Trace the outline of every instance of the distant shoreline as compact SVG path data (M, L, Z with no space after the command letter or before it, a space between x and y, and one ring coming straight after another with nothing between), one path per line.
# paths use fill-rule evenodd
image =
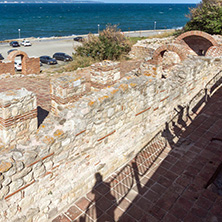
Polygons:
M0 4L141 4L158 5L173 5L171 4L180 5L198 5L198 2L197 4L195 3L128 3L130 2L126 3L113 3L99 2L95 2L91 1L93 2L0 2Z

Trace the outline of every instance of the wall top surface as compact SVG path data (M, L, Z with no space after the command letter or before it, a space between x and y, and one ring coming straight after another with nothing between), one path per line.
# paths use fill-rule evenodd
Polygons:
M4 105L10 102L11 104L12 100L18 100L18 101L23 99L24 98L28 96L32 96L35 94L29 91L24 88L22 88L18 90L11 90L3 92L0 93L0 105Z

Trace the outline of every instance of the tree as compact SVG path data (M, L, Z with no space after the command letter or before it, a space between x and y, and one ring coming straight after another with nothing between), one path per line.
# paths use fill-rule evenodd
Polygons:
M191 19L190 20L186 25L185 24L184 31L197 30L203 31L208 33L211 34L222 34L222 0L204 0L196 7L198 8L190 9L190 14L187 16Z

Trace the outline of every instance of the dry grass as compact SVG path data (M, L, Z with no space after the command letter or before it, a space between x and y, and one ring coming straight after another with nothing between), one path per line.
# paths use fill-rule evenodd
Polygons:
M58 71L59 72L68 72L73 71L79 68L82 68L87 67L98 61L92 58L93 57L82 56L74 55L73 57L73 61L68 63L68 64L61 67Z
M166 38L172 36L176 35L175 34L175 31L168 31L170 32L166 32L159 34L150 36L149 38L148 36L148 39L157 38Z
M174 36L176 32L174 31L167 31L169 32L165 32L160 34L154 35L147 37L128 37L128 39L131 43L133 45L137 43L139 41L145 39L160 38L164 38L172 36Z

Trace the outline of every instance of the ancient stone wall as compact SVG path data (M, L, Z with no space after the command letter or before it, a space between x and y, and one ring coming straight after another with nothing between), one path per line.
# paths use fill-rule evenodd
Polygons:
M4 62L0 61L0 74L4 74L13 72L14 74L14 62Z
M195 95L201 91L205 92L204 88L213 77L221 78L222 60L218 58L195 57L184 60L181 64L176 65L169 77L165 79L147 75L123 77L113 85L98 91L93 91L76 101L71 101L69 106L65 109L61 109L57 116L50 114L37 131L27 140L10 147L10 152L1 152L0 165L0 221L12 222L17 221L32 221L39 222L50 221L60 211L93 187L94 183L94 174L99 171L104 178L133 158L138 151L154 136L157 131L164 128L165 123L171 119L177 112L178 107L185 107L189 104L190 111L198 100L191 104L190 102ZM74 92L78 79L76 79L56 89L52 86L52 94L67 95L67 91ZM80 81L78 86L83 85L79 93L84 92L85 81ZM61 80L64 84L66 81Z
M91 65L89 68L81 69L75 72L70 75L64 75L64 76L54 80L51 83L51 91L50 89L51 97L51 106L53 114L58 114L62 110L70 106L74 102L78 100L83 96L92 91L97 91L114 84L124 76L120 71L121 67L119 62L114 62L107 60L102 62Z

